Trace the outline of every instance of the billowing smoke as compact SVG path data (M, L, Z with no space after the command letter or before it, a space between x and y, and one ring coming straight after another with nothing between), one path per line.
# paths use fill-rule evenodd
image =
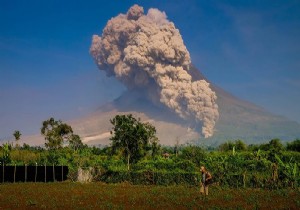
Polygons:
M103 31L102 37L94 34L90 51L95 61L100 69L106 72L108 76L114 76L120 81L130 90L140 90L149 99L155 104L162 104L170 109L183 119L202 125L202 136L209 137L213 135L214 127L219 115L215 92L211 90L209 83L204 80L192 81L192 76L188 73L191 62L190 56L184 44L178 29L176 29L173 23L168 20L166 14L156 9L149 9L146 16L141 6L133 5L126 14L121 14L109 20Z

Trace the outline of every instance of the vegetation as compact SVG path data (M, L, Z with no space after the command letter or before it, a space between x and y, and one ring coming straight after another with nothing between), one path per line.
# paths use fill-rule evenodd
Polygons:
M71 126L65 123L64 123L60 120L57 121L53 119L55 118L51 118L42 122L41 134L45 136L45 147L51 150L53 150L61 148L64 142L64 140L66 140L70 141L72 146L77 148L77 147L81 145L77 145L81 143L80 138L78 135L74 136L73 131Z
M0 160L3 165L64 165L69 167L68 181L49 183L28 183L0 184L0 208L7 209L49 208L54 209L213 209L265 209L275 205L277 209L300 209L299 199L300 195L299 187L300 181L299 169L300 165L299 138L285 145L278 139L271 139L268 143L253 145L247 145L241 140L227 141L215 148L184 144L179 144L178 138L174 146L161 146L156 136L155 127L148 123L144 123L130 115L118 115L112 119L111 145L103 147L90 147L83 144L79 136L73 133L71 126L59 120L49 119L43 122L41 132L45 137L45 147L33 147L26 144L22 146L6 143L0 146ZM205 165L213 176L213 182L210 187L209 197L201 196L199 192L199 186L201 175L198 170L201 165ZM83 184L75 182L79 168L91 171L94 183ZM15 131L14 135L17 142L21 135L20 132Z
M212 174L214 185L233 188L252 188L283 189L289 187L297 189L300 183L300 175L299 171L300 163L299 138L285 145L278 139L272 139L268 143L257 145L246 145L242 140L228 141L215 148L208 148L191 145L183 145L178 142L172 147L160 146L155 134L156 130L151 124L142 122L131 115L118 115L111 120L112 126L111 146L102 147L89 147L81 142L80 137L74 134L71 126L51 118L43 122L41 132L45 137L45 147L32 147L25 144L17 148L9 144L5 144L0 147L0 157L1 164L10 165L69 165L69 180L76 180L78 168L95 168L94 181L99 181L109 183L129 182L134 184L151 185L168 185L181 184L195 186L199 184L200 176L199 167L204 164Z
M69 140L69 144L70 148L71 148L75 151L76 151L83 148L84 146L84 145L81 140L79 135L74 134L72 135L71 136Z
M31 147L26 144L19 148L15 148L9 144L5 144L0 148L1 154L1 163L8 165L36 165L68 165L70 170L69 176L70 180L75 180L77 169L82 168L93 167L100 171L99 175L95 176L95 181L100 181L108 183L115 183L127 181L134 184L169 185L177 184L198 185L200 176L199 171L199 166L204 165L210 170L213 176L214 184L224 187L237 188L243 188L248 187L259 188L276 189L289 187L298 188L300 181L299 169L300 157L300 153L288 150L288 147L284 147L275 154L273 149L266 150L265 145L255 145L247 146L248 150L242 151L235 150L221 151L217 149L209 152L207 149L191 145L180 145L177 157L173 147L161 147L154 157L150 151L137 161L132 163L129 172L127 168L127 158L121 153L117 152L113 152L111 147L90 147L83 145L75 149L71 144L56 150L47 149L39 147ZM170 154L168 158L162 157L166 152Z
M19 141L21 136L21 132L17 130L15 131L14 131L13 135L15 138L17 148L19 145Z
M292 142L287 144L287 150L293 151L300 152L300 139L298 139Z
M135 162L146 156L147 152L151 149L153 155L157 150L158 140L155 135L156 131L155 127L148 123L143 123L136 119L131 115L117 115L110 121L113 126L113 130L111 132L112 136L110 139L112 142L112 151L115 152L120 151L124 156L127 160L127 167L129 171L130 163Z

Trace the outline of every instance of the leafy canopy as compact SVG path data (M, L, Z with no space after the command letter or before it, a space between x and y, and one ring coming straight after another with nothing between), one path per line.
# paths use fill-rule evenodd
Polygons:
M154 126L149 123L141 123L140 119L136 119L130 114L128 115L117 115L112 119L110 121L113 126L113 128L111 132L112 136L110 139L112 142L112 151L121 150L123 155L127 158L128 166L129 170L129 163L136 162L146 155L147 151L151 149L154 154L157 150L158 144L158 140L156 136L156 130Z
M21 135L22 135L20 131L16 130L15 130L13 134L14 136L16 141L18 141L20 139Z
M65 123L64 123L60 120L57 121L53 119L55 118L51 118L42 122L41 134L45 136L45 144L46 148L51 149L58 149L62 147L63 145L64 140L69 140L73 135L73 131L71 126Z

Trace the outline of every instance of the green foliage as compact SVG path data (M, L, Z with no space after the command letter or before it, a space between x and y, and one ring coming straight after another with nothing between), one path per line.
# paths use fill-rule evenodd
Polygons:
M232 141L228 141L222 144L220 144L218 148L219 150L224 152L229 151L243 151L247 150L247 145L241 140L237 140L233 142Z
M84 146L84 145L81 140L80 136L75 134L72 134L69 139L69 144L70 148L71 148L76 151L83 148Z
M145 170L150 171L155 171L168 172L172 171L183 172L195 172L197 167L196 166L194 163L189 160L175 159L176 160L169 159L159 158L155 160L144 160L139 162L134 165L132 169L136 171L141 171Z
M106 171L103 175L99 177L99 179L95 181L100 181L108 183L113 183L128 182L134 184L141 184L146 185L150 184L161 185L170 185L179 184L190 185L194 186L199 184L200 177L200 173L184 172L179 172L173 171L169 172L155 171Z
M181 155L180 153L179 158L192 161L195 165L200 166L203 161L203 160L206 155L205 151L200 147L191 145L190 145L186 147L184 147L181 151Z
M234 146L229 150L223 151L217 150L213 151L209 151L201 147L190 145L181 145L179 149L174 150L174 147L162 147L160 150L158 144L154 146L157 150L155 156L151 145L157 140L153 137L153 141L149 140L147 145L138 145L143 151L143 155L131 162L131 171L128 170L123 148L109 147L100 148L95 146L88 147L79 143L79 147L74 146L64 147L55 150L53 149L47 150L40 147L34 147L24 144L23 147L14 148L9 144L5 144L1 147L2 161L4 160L6 165L34 165L37 163L39 165L64 165L69 166L70 171L69 178L75 180L78 167L94 167L99 173L96 177L97 180L103 181L108 183L123 182L129 182L135 184L160 184L164 185L175 184L187 184L191 185L199 182L199 165L205 165L213 177L213 182L217 185L228 187L256 187L272 189L291 187L295 188L299 186L300 182L300 176L299 172L300 162L300 153L295 151L288 151L283 148L279 140L271 140L269 143L261 145L253 145L246 150L242 149L238 146L241 142L233 142ZM161 156L165 152L169 153L168 157Z
M2 164L9 164L11 161L11 154L12 146L10 144L6 143L4 145L3 143L2 150L2 161L1 159Z
M70 137L72 137L73 133L72 127L65 123L64 123L60 120L57 121L53 119L55 118L51 118L42 122L41 134L45 136L45 146L51 150L62 148L62 147L64 140L69 140Z
M124 156L127 160L128 168L130 163L135 162L146 156L148 150L151 149L153 154L157 153L158 141L155 135L156 131L155 127L148 123L144 123L140 122L140 119L136 119L130 114L128 115L117 115L110 121L113 126L113 130L111 132L112 136L110 139L112 142L112 149L114 153L117 150L121 150Z
M284 163L280 158L280 157L276 155L276 158L279 164L280 168L280 175L279 175L284 184L288 186L296 187L298 186L298 182L300 178L299 175L299 162L296 162L292 161L292 159L288 162Z
M16 144L17 148L19 145L18 146L18 142L20 139L21 135L22 135L20 131L16 130L15 130L13 134L14 138L15 136Z
M10 155L12 161L11 162L12 164L21 165L27 164L28 165L35 165L36 163L40 163L41 155L41 154L37 152L33 152L28 150L12 150L10 154Z
M280 140L281 139L272 139L269 143L260 145L260 149L267 151L279 152L284 150L284 147Z
M293 151L300 152L300 139L297 139L289 143L287 143L287 145L286 149L290 151Z

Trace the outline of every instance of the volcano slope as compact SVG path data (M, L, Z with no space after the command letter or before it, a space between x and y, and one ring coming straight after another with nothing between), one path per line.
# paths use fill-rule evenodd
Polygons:
M225 141L232 140L241 139L248 143L259 143L268 141L273 138L278 138L282 140L293 140L300 137L300 125L284 117L275 115L251 103L240 99L234 96L217 86L212 85L212 89L216 92L220 115L216 125L214 134L212 137L204 139L189 123L184 121L168 110L154 105L144 97L135 92L126 92L117 99L101 107L97 111L86 117L68 122L73 126L76 133L82 136L84 142L88 144L109 144L111 126L110 121L116 114L132 114L136 117L153 124L157 130L157 134L161 144L172 145L179 141L180 144L190 142L197 144L202 143L210 145L216 145ZM193 65L190 70L193 80L206 79Z
M127 91L118 98L111 102L104 105L94 112L85 117L69 121L68 123L73 127L75 133L79 134L82 138L83 142L90 145L107 145L110 143L109 139L111 136L110 131L112 128L110 121L116 114L133 114L134 117L139 118L145 122L149 122L155 126L157 130L157 135L162 145L173 145L177 143L183 144L185 143L202 144L214 146L226 141L240 139L249 144L266 142L274 138L278 138L284 141L293 140L300 137L300 125L296 122L290 120L284 117L275 115L256 105L238 98L227 92L221 88L212 84L212 89L217 93L217 103L219 107L219 118L216 124L214 135L208 138L204 138L199 134L200 132L190 124L180 118L175 114L163 106L158 107L138 92ZM44 142L43 137L38 135L23 137L21 142L33 145L42 145ZM189 73L192 75L193 80L206 79L199 70L192 66Z
M300 137L300 124L281 116L275 115L260 107L252 103L240 99L227 92L218 86L212 85L212 89L217 93L217 103L219 107L220 116L216 126L215 136L211 137L206 140L219 143L228 140L241 139L248 143L258 143L265 142L273 138L278 138L285 141L289 140L293 140ZM206 79L195 67L191 67L191 73L194 80L202 79Z

